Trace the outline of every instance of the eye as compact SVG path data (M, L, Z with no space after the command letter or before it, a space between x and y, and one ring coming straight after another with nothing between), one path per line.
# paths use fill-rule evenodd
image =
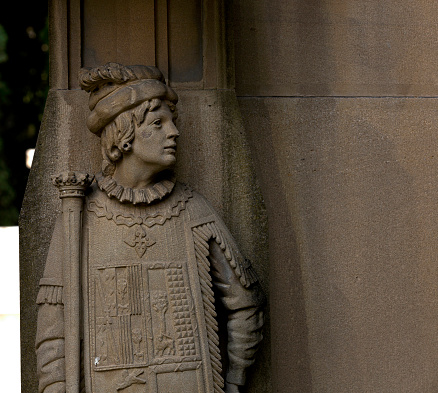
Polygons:
M158 127L160 127L162 124L161 119L157 119L153 121L152 124Z

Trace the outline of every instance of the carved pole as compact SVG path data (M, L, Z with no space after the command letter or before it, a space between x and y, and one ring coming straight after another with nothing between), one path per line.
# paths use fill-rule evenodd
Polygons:
M75 172L65 172L57 176L52 177L52 183L59 188L60 196L62 200L62 209L64 232L64 240L65 254L63 263L64 307L65 353L66 393L79 393L80 385L80 305L81 286L80 277L81 256L83 200L85 195L85 191L92 182L92 178L87 174Z

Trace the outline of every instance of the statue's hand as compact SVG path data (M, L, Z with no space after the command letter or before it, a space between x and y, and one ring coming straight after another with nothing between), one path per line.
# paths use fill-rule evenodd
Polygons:
M231 383L226 382L225 385L225 393L239 393L239 386Z

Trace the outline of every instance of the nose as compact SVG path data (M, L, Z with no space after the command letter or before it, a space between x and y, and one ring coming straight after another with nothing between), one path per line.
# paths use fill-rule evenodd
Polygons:
M179 136L179 132L176 126L173 122L174 121L170 121L168 124L168 126L166 128L166 135L168 139L175 139Z

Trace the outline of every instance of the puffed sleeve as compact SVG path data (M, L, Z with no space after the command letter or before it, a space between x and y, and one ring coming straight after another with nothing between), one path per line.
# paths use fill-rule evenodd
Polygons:
M62 278L63 244L62 219L59 217L55 225L51 243L43 277L40 281L40 288L37 299L38 309L38 316L36 340L37 368L39 383L39 393L65 393L64 336L64 317L63 294Z

